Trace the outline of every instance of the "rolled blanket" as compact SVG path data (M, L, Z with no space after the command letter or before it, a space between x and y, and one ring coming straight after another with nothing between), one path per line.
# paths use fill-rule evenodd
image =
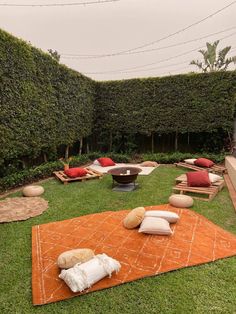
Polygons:
M105 254L99 254L90 260L86 262L81 264L77 264L73 267L69 269L61 271L59 278L63 279L65 282L73 292L81 292L87 288L91 287L92 285L108 275L111 277L112 271L118 273L121 267L120 263L116 260L110 257Z

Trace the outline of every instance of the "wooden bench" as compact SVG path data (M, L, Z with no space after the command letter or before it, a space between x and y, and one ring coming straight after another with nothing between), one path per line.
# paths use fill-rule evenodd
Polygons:
M64 172L65 171L57 171L53 172L56 177L64 184L68 184L69 182L80 181L82 182L87 180L94 179L101 179L103 175L103 174L95 170L92 170L87 167L83 169L86 169L88 173L87 172L86 176L73 178L68 177Z
M176 166L181 167L188 169L190 169L196 171L205 171L203 170L210 172L222 175L225 173L227 173L227 169L223 166L214 164L212 167L208 168L201 167L194 165L189 164L184 162L177 162L179 163L174 163Z

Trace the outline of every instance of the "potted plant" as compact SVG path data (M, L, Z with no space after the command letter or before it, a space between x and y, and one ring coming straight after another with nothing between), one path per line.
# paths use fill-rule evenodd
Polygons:
M70 157L66 159L65 158L61 158L59 159L61 163L62 163L64 167L64 171L69 169L69 165L71 160L72 160L72 157Z

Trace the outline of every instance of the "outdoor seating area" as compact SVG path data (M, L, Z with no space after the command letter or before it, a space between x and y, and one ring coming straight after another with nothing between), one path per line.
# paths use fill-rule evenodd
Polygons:
M110 174L100 175L100 180L76 180L65 186L55 179L47 181L42 185L45 191L43 195L49 202L49 209L34 221L31 221L32 229L32 289L34 305L45 304L77 296L81 296L86 293L123 284L138 279L156 275L176 269L207 263L236 254L236 236L224 230L214 224L220 216L222 227L229 217L236 221L227 189L223 189L224 181L219 175L213 175L212 179L219 179L208 188L187 186L188 179L187 173L181 174L182 170L174 167L171 168L161 165L148 176L138 176L139 189L129 194L128 202L124 199L122 203L124 207L129 208L146 205L133 214L128 210L121 210L116 202L117 193L110 193L110 188L112 184ZM96 259L103 259L115 266L114 273L100 271L101 275L97 274L99 280L95 279L89 269L93 267L98 271ZM80 260L85 267L90 285L77 281L72 272ZM210 202L202 202L202 198L185 196L186 192L202 193L207 195ZM170 194L173 181L177 184L173 190L180 189L183 199L173 199L180 194ZM164 250L168 243L170 257L159 264L164 257ZM146 285L156 285L156 277L150 280L146 281ZM193 230L197 231L193 245L189 240L192 235ZM222 241L217 244L216 239L227 241L227 248L221 247ZM96 213L98 200L101 208L106 210L102 213ZM191 245L191 257L186 260L188 253L187 245ZM18 255L29 256L30 252L24 250ZM178 264L173 254L172 251L179 253ZM220 209L227 200L226 213ZM44 224L49 214L52 218L50 223ZM69 259L66 268L61 264L66 262L67 254ZM60 217L57 223L52 219L55 215ZM59 256L61 256L60 263L62 271L57 266ZM88 192L91 196L86 199L86 207L84 197ZM137 229L140 225L144 233L140 234ZM124 227L122 222L128 213L127 220ZM212 245L218 248L216 252L212 253ZM207 274L208 267L199 271ZM168 184L169 188L162 188L162 184ZM30 233L26 225L23 232ZM106 297L109 289L101 293ZM26 308L30 306L30 300L26 301ZM4 224L3 229L9 230L8 225ZM29 195L26 199L38 199ZM12 199L18 196L22 192L17 192ZM223 263L230 267L226 258ZM150 182L157 179L155 186ZM73 202L78 197L81 202ZM211 264L209 271L215 267ZM64 273L63 267L69 271ZM188 277L192 272L190 267ZM141 252L140 247L145 244ZM181 276L181 272L174 277ZM134 260L135 255L140 257ZM195 224L198 220L197 230ZM67 284L71 287L72 291L68 288ZM115 287L124 291L126 289ZM85 170L91 169L85 166ZM16 230L21 226L16 226ZM58 281L58 276L62 279ZM214 232L210 228L214 228Z
M173 2L114 0L76 1L62 0L20 1L6 0L0 7L0 245L1 259L0 314L182 314L236 314L236 143L236 54L232 48L236 1L226 4L202 2L190 3L185 0Z

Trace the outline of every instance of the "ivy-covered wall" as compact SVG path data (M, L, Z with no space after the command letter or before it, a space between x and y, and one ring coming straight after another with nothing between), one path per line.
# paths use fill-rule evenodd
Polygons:
M4 31L0 30L0 143L0 164L7 160L20 159L25 156L30 157L36 157L45 152L46 153L54 151L61 145L72 145L81 138L89 135L92 131L95 93L94 82L90 79L60 64L49 55L14 37Z
M220 130L227 133L232 131L236 100L236 71L230 72L220 72L208 74L195 74L179 75L160 78L134 79L119 81L113 81L99 82L97 85L96 113L97 121L96 126L98 131L100 131L100 136L104 138L104 132L107 134L106 139L111 142L108 146L112 147L112 139L117 133L130 134L143 134L147 135L156 134L160 135L169 133L182 134L190 132L194 133L205 132L211 133Z

